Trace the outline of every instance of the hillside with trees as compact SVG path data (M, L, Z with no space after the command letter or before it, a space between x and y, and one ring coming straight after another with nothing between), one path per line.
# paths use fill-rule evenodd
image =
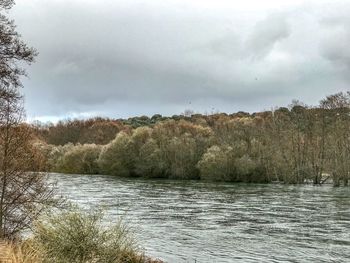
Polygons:
M56 172L88 174L107 174L116 176L177 179L197 179L217 181L256 183L281 182L292 184L301 184L305 183L322 184L328 180L336 186L348 184L350 174L350 92L341 92L327 97L314 107L295 101L290 105L273 110L251 114L243 112L232 114L223 113L210 115L195 114L164 117L157 115L150 118L144 116L121 120L114 120L98 118L87 120L70 120L56 124L32 126L37 137L36 146L46 158L46 170Z

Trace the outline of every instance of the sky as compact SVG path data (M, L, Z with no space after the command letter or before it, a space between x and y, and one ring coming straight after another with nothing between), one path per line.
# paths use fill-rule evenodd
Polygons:
M8 15L15 20L19 31L26 42L37 49L39 53L35 63L28 67L28 78L24 79L25 106L29 120L54 121L67 118L85 118L96 116L119 118L146 115L151 116L158 113L169 116L189 110L200 113L248 111L253 112L289 105L294 98L311 105L317 105L320 99L340 91L348 91L350 78L350 1L296 0L246 0L242 1L226 0L60 0L18 0Z

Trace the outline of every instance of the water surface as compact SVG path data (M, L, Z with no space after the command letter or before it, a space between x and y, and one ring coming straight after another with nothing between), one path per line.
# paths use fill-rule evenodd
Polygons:
M267 185L215 183L192 181L148 180L140 179L123 179L110 176L101 176L53 174L49 176L56 179L59 193L76 203L86 207L104 206L109 216L114 217L124 215L135 231L139 241L149 255L160 258L168 262L314 262L350 262L350 188L334 188L330 186L290 186L274 184Z

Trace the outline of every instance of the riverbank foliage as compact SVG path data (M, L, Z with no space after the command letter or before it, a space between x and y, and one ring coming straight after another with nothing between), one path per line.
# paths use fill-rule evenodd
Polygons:
M31 238L21 242L10 242L8 241L0 242L0 262L13 263L65 263L69 262L82 263L100 262L109 263L160 263L161 261L151 259L144 254L137 244L130 229L121 221L107 226L100 211L94 212L85 212L78 209L73 209L43 218L34 225L33 234Z
M312 107L296 101L289 106L252 114L241 112L229 115L224 113L208 115L195 114L167 117L156 115L151 118L145 117L131 118L127 120L93 119L84 121L80 120L60 122L56 125L50 124L36 124L33 128L38 138L37 146L47 158L47 170L55 172L94 174L100 173L121 176L180 179L198 179L235 182L270 182L275 181L294 184L310 182L321 184L330 178L336 186L341 184L348 185L350 173L350 92L327 96L318 106ZM108 143L100 138L113 138ZM63 137L61 141L54 139Z

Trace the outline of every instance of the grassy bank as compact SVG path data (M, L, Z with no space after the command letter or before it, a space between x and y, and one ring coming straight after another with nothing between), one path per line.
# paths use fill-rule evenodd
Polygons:
M107 224L103 219L102 211L87 212L75 209L61 212L53 216L45 216L35 223L32 236L28 239L20 241L4 241L0 242L0 262L5 263L91 263L99 262L104 263L160 263L160 260L154 260L146 256L135 240L132 232L128 226L120 220L114 224Z

